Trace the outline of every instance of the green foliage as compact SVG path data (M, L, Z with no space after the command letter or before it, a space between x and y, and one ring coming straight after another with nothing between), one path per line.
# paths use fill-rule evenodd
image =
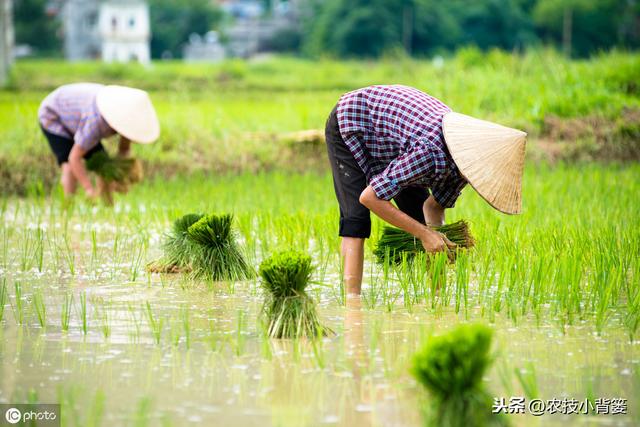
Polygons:
M236 240L236 236L232 226L234 216L227 214L215 215L211 214L204 216L187 228L188 239L195 244L188 249L194 248L191 258L192 274L195 278L213 281L228 280L242 280L252 277L254 272L247 263Z
M537 39L533 31L533 24L518 0L498 1L493 0L477 1L457 0L446 2L434 0L390 0L362 1L332 0L323 4L306 42L306 50L312 54L329 53L342 57L375 57L402 45L409 53L422 55L472 44L484 49L495 47L509 49L534 44ZM334 22L341 22L338 27Z
M405 231L391 226L384 226L380 239L378 241L373 253L379 263L383 264L387 258L394 264L399 264L404 260L410 260L414 258L416 254L424 252L424 248L421 243L421 241ZM475 244L475 240L471 234L469 229L468 224L465 220L461 220L433 228L443 234L452 242L461 248L472 248Z
M166 236L162 245L163 249L163 256L160 260L152 262L147 266L148 270L155 272L165 272L167 273L184 271L190 269L191 260L195 249L195 244L188 238L188 228L202 218L202 214L191 213L182 216L174 221L171 231Z
M259 273L263 280L263 287L275 298L283 298L296 296L304 293L312 272L311 257L305 254L293 251L284 251L276 254L263 261L260 266Z
M109 156L106 152L97 152L86 161L86 169L94 172L103 179L106 183L114 182L122 184L129 184L139 181L141 172L141 166L137 160L133 158L125 158L117 156L113 157Z
M27 44L34 48L38 54L51 54L60 49L61 45L60 40L58 36L59 22L55 17L46 13L47 6L50 2L47 0L15 0L14 5L15 38L16 44Z
M572 61L551 50L532 51L522 54L466 48L440 62L390 56L377 62L331 60L313 61L283 57L254 61L231 60L213 64L187 64L169 61L156 63L151 67L84 62L21 60L14 65L11 90L0 91L0 140L5 141L0 157L0 184L7 194L24 193L35 183L44 184L45 191L59 183L59 173L36 121L38 106L49 90L71 81L99 81L149 89L162 124L162 138L155 144L132 147L137 157L144 158L149 175L164 179L183 173L203 172L209 175L270 170L293 172L327 170L326 150L322 144L281 144L277 138L262 138L255 135L274 135L307 129L321 129L330 110L342 93L372 84L401 83L416 87L442 100L456 111L525 130L531 135L526 153L536 160L542 158L537 140L541 136L550 140L545 119L553 115L564 121L569 118L599 119L614 124L626 109L640 112L640 54L618 52L604 53L585 61ZM605 153L610 148L619 146L627 133L606 133L606 144L598 142L593 151L586 152L587 159L633 161L639 158L623 150ZM575 161L574 153L564 149L576 145L573 138L568 138L569 145L553 145L555 159ZM104 145L109 148L116 142L107 140Z
M491 398L484 388L482 381L483 376L492 362L490 351L493 332L489 327L479 324L462 324L443 335L430 338L421 350L414 355L411 373L433 396L432 407L427 420L428 425L451 427L479 427L493 425L504 425L505 419L491 414Z
M290 338L307 337L311 338L331 333L330 329L323 327L320 323L314 301L306 294L305 290L313 270L311 263L311 257L305 254L293 251L284 251L271 256L262 262L259 269L259 273L262 278L262 286L266 293L266 297L262 312L263 317L267 322L267 335L273 338Z
M615 46L626 46L632 48L640 47L640 33L638 29L638 16L640 16L640 3L617 0L538 0L532 12L532 17L539 29L539 34L544 38L553 41L559 45L567 36L571 42L570 50L579 56L585 56L600 49L605 49Z
M536 46L541 38L559 46L562 41L563 14L568 10L572 12L575 23L573 30L577 53L584 56L599 49L616 46L639 47L640 43L637 20L640 7L637 3L617 0L592 1L581 0L452 0L445 2L434 0L329 0L316 6L317 18L308 23L310 30L304 41L305 50L309 53L319 55L328 53L342 57L377 57L399 46L404 46L409 53L423 55L474 45L484 50L494 48L510 50L517 48Z
M482 378L491 362L490 350L492 337L492 331L489 327L479 324L463 324L445 334L430 338L426 344L414 357L411 372L417 380L438 398L444 400L482 388Z

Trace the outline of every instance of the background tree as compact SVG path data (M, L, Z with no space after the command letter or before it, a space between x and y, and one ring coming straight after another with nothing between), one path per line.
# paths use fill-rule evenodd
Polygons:
M34 48L37 54L42 55L60 54L61 42L60 38L58 34L60 23L54 16L47 13L47 0L15 0L14 7L14 18L15 38L16 44L26 44Z
M638 48L640 40L639 28L640 22L640 5L637 0L601 0L597 1L583 0L539 0L533 11L533 17L541 35L551 42L561 43L567 55L585 56L591 52L615 46Z

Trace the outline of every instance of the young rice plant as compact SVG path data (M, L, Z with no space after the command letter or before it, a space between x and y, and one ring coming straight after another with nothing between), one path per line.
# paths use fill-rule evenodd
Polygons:
M329 334L331 330L321 325L318 316L315 303L305 290L308 284L313 269L310 256L294 251L283 251L275 254L263 261L260 266L259 273L262 279L262 287L267 292L262 314L267 324L267 335L273 338L290 338L307 337L312 338Z
M403 230L386 225L383 229L382 234L373 252L379 264L383 264L386 258L395 265L401 264L403 259L410 260L414 258L416 254L424 251L421 241ZM458 247L463 248L472 248L475 244L475 240L471 234L469 229L468 224L464 219L459 221L434 228L437 232L441 233L445 236Z
M194 278L212 281L229 280L242 280L252 277L254 273L253 269L249 266L236 240L236 235L232 227L233 216L229 214L210 214L202 217L188 228L187 233L188 239L195 244L187 246L187 251L192 261L192 274Z
M464 426L469 427L496 426L506 425L505 419L491 413L492 401L491 397L484 388L482 381L483 376L492 362L491 351L492 330L488 327L480 324L464 324L443 335L430 338L421 350L414 355L411 373L432 395L432 406L427 413L427 425L450 427Z

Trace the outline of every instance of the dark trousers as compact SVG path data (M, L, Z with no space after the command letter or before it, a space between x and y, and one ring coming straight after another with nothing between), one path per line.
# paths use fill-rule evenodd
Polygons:
M325 138L332 171L335 192L340 208L340 218L339 235L345 237L368 238L371 232L370 210L359 202L360 195L368 185L367 178L344 141L339 131L336 105L327 119L325 130ZM421 187L407 187L393 199L399 209L418 221L424 224L424 217L422 209L422 205L429 195L429 191Z
M52 134L41 126L41 129L46 138L59 166L68 162L68 158L71 150L74 144L73 140L60 135ZM87 152L84 156L85 159L89 159L96 153L105 151L104 146L100 143Z

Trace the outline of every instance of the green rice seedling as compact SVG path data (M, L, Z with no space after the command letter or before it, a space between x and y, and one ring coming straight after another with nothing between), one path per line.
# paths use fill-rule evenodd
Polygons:
M190 315L189 308L186 304L181 309L181 314L183 329L184 331L186 348L189 349L191 345L191 334Z
M396 265L401 263L403 259L403 254L407 254L407 259L412 259L416 254L424 251L421 241L405 231L395 227L385 226L383 229L382 234L373 252L376 259L380 264L384 263L386 258ZM470 232L468 224L465 220L458 220L460 221L433 228L444 235L452 242L461 248L472 248L475 244L475 240Z
M445 334L430 338L421 350L414 355L411 370L412 375L432 394L431 407L427 412L427 425L447 427L505 425L505 419L491 414L492 400L482 383L483 376L492 362L491 350L492 330L486 326L479 324L463 324Z
M141 322L137 314L137 311L130 301L127 305L127 309L132 323L134 327L130 334L133 342L137 343L139 339L140 333Z
M171 230L165 237L162 245L163 251L163 256L160 260L154 261L146 266L150 272L169 273L184 271L190 268L191 260L194 250L194 243L188 238L188 230L190 226L194 224L204 216L201 214L189 213L175 220Z
M540 394L539 392L536 374L535 367L533 363L529 362L526 369L521 369L515 368L514 372L525 394L528 399L534 399L538 398Z
M254 273L252 269L247 263L236 240L236 234L232 227L233 215L227 214L215 215L211 214L204 216L188 228L187 234L189 239L196 244L193 248L192 267L192 277L209 281L232 280L242 280L252 277Z
M330 329L322 326L318 317L315 303L308 295L305 290L308 284L313 269L310 256L294 251L284 251L275 254L262 262L259 271L262 281L263 288L266 292L266 298L262 312L263 317L266 321L268 335L273 338L289 338L306 337L311 338L332 333Z
M131 257L130 271L129 280L134 283L137 280L140 267L142 263L143 257L146 251L147 247L147 241L143 240L138 246L134 256Z
M83 334L86 336L88 332L88 326L87 307L87 303L86 294L84 291L80 296L80 311L79 316L81 320Z
M179 345L181 337L181 327L180 322L174 318L169 319L168 337L168 341L175 347Z
M150 303L147 300L146 305L147 318L152 335L156 344L160 344L161 336L163 327L164 319L162 318L156 318L153 313Z
M0 286L0 322L2 322L4 316L4 312L5 306L7 302L8 297L8 293L6 287L6 277L3 277L2 282Z
M96 230L91 230L91 249L92 247L91 254L91 265L94 265L96 260L97 260L97 235Z
M73 295L70 293L66 293L64 297L61 315L61 328L63 332L68 332L71 315L71 311L73 304Z
M12 306L13 311L15 320L18 325L22 325L24 320L24 316L22 296L22 286L20 282L16 281L14 284L15 300L15 307Z
M108 339L111 335L111 328L109 316L109 311L108 304L106 307L104 306L101 308L96 307L95 313L97 318L100 322L100 329L105 339Z
M234 352L236 356L240 356L243 354L246 342L246 338L244 332L246 325L246 315L245 311L241 310L237 310L237 325L235 333L235 341L233 344Z
M46 328L46 308L41 290L37 290L33 295L33 303L35 311L37 316L38 322L42 328Z
M75 276L75 255L72 248L67 234L65 234L64 241L65 245L63 255L72 276Z
M87 169L95 173L107 183L130 184L135 183L140 181L142 177L142 167L140 162L134 158L127 158L118 156L112 157L105 152L98 152L86 161L86 165Z

